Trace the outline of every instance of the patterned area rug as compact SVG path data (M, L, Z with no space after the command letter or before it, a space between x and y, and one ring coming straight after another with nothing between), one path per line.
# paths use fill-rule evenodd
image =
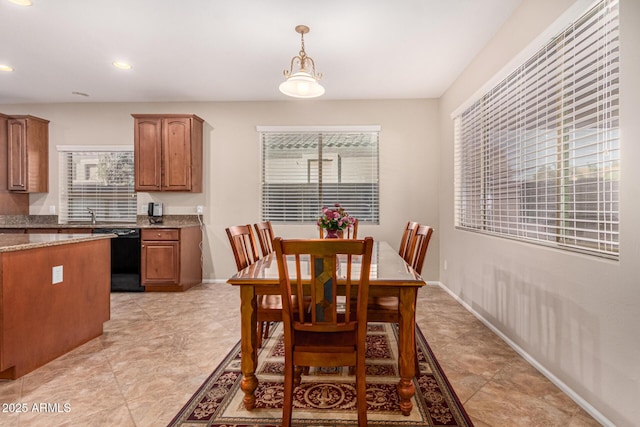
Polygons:
M368 327L367 357L367 397L369 426L404 426L408 427L473 426L435 358L422 333L417 328L418 356L420 364L420 373L414 381L416 392L413 401L413 408L410 416L403 416L400 411L396 385L399 380L397 369L397 326L392 324L370 323ZM279 323L259 352L257 375L260 382L256 394L256 409L247 412L242 403L243 394L240 388L240 342L235 347L172 421L168 427L271 427L280 426L282 411L283 334ZM313 426L332 427L352 426L357 424L355 397L355 379L351 368L311 368L308 374L303 375L301 385L295 389L293 416L293 425L309 427Z

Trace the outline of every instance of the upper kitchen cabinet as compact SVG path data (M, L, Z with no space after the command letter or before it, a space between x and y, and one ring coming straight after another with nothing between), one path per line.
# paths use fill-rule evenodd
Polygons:
M134 153L135 157L135 190L149 192L163 191L202 192L203 172L203 119L195 115L178 114L166 115L142 114L133 114L135 121Z
M8 121L7 128L8 149L7 154L7 187L9 191L25 193L48 192L48 127L49 121L33 116L12 116Z

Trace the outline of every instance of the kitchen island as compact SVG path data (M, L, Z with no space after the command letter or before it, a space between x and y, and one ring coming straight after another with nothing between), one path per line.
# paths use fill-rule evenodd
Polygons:
M103 333L103 323L110 319L110 240L114 235L71 234L0 234L0 379L15 379L24 375Z

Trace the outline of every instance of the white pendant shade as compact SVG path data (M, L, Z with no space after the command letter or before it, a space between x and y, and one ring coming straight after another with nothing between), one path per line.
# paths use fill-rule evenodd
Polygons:
M302 71L298 71L287 78L284 82L280 84L279 89L283 94L293 97L302 98L314 98L323 95L325 91L324 87L318 83L316 79L308 73Z

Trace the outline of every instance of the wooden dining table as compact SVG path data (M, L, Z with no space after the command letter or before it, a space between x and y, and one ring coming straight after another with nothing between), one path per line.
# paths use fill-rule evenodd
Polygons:
M369 297L385 297L394 296L399 299L398 310L398 346L399 364L398 368L400 380L397 386L401 410L404 415L409 415L413 406L411 400L415 393L413 382L416 372L415 312L418 289L425 285L424 281L389 244L383 241L375 241L371 263ZM227 282L232 285L239 286L241 301L241 368L243 376L241 388L244 393L244 405L247 410L252 410L255 405L255 391L258 385L258 380L255 374L257 366L257 338L256 295L280 295L279 275L275 253L271 253L234 275Z

